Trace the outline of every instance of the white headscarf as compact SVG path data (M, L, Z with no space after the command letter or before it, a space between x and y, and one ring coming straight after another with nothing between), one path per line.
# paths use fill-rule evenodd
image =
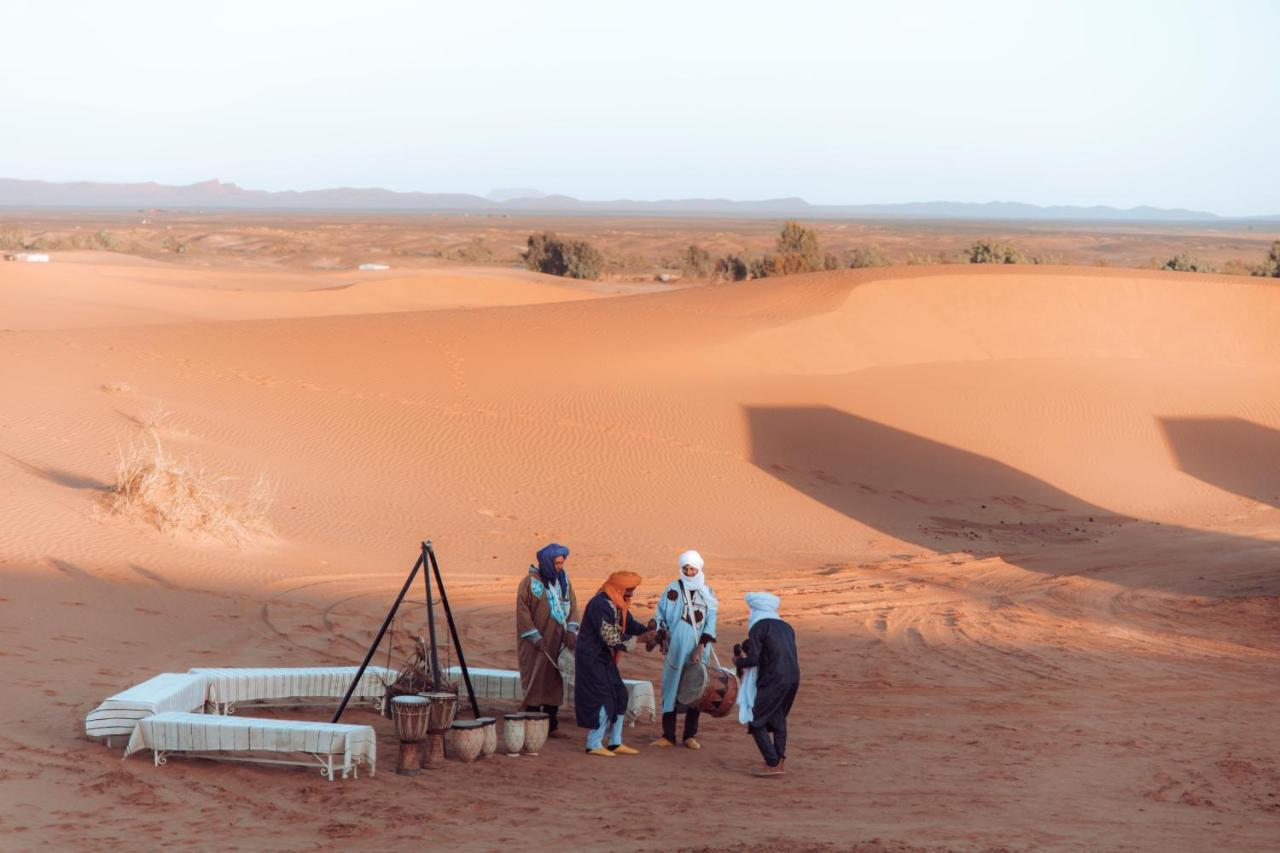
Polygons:
M712 607L718 606L718 602L712 590L707 586L705 576L703 572L704 560L697 550L689 550L679 555L680 579L688 590L697 590L708 603ZM692 577L685 576L682 569L686 566L692 566L697 570L697 574Z
M753 723L753 708L758 688L758 667L747 667L743 673L737 700L739 708L739 723L748 724ZM777 596L767 592L747 592L745 598L750 614L748 629L763 619L779 619L778 611L780 600Z
M781 601L777 596L767 592L749 592L744 596L750 612L748 629L763 619L779 619L778 610Z

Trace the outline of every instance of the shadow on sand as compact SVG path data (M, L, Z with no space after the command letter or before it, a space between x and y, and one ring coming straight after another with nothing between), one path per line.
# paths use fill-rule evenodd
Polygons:
M1280 509L1280 431L1238 418L1166 418L1158 419L1169 450L1180 470L1200 480L1233 493Z
M848 517L895 538L938 552L970 551L979 555L994 555L1027 570L1050 574L1086 574L1127 586L1201 595L1251 595L1280 593L1280 543L1248 537L1143 521L1111 512L1002 462L826 406L804 407L743 407L751 442L751 462L775 478ZM1205 559L1187 561L1189 550Z

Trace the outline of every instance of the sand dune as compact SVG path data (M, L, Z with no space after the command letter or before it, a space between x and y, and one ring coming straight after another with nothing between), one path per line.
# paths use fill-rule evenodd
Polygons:
M613 778L566 741L536 761L460 767L415 782L387 774L336 787L287 771L119 760L78 736L80 718L104 696L156 671L199 665L354 661L425 537L438 543L474 665L514 666L509 598L534 549L552 538L569 543L574 581L587 592L616 567L640 570L646 612L680 549L700 547L725 610L722 640L744 633L744 590L778 590L800 633L806 678L795 716L795 773L769 791L741 774L753 759L750 742L726 721L709 723L702 754L643 754L632 761L624 796L640 813L688 815L677 846L868 844L860 849L1264 849L1280 828L1275 630L1280 627L1280 289L1235 278L1066 268L887 268L618 296L505 271L353 275L318 275L79 264L39 270L0 268L0 359L0 475L9 498L0 542L3 707L0 736L14 763L0 779L0 826L23 845L198 842L233 817L244 845L297 849L356 834L391 843L421 837L424 823L405 798L428 799L433 840L490 850L519 842L539 813L525 795L547 769L563 780L564 806L546 838L577 846L600 820L638 846L670 849L674 840L646 819L607 815L573 792ZM230 491L263 473L278 485L269 534L237 546L162 534L99 509L120 449L159 406L169 413L153 427L165 447L227 477ZM746 825L740 815L784 803L788 826ZM657 678L657 660L628 660L627 671ZM674 775L716 806L695 809ZM384 760L393 753L390 725L378 723Z
M90 266L73 252L49 265L7 264L0 266L0 313L7 328L34 329L137 325L399 312L444 308L531 304L598 297L608 291L593 283L576 284L532 273L459 268L330 273L304 273L212 268L186 268L117 256L111 263Z

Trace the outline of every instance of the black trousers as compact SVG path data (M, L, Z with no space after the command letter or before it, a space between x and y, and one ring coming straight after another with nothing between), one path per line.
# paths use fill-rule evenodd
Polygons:
M754 724L750 727L750 731L763 758L768 766L775 767L786 757L787 727L785 716L778 724L767 724L757 728Z
M686 713L683 734L683 740L687 740L696 736L701 712L696 709L688 709ZM676 742L676 735L677 711L663 713L662 717L663 735L668 741Z
M540 712L547 713L549 717L549 731L553 732L558 729L558 717L559 705L527 705L522 709L525 711Z

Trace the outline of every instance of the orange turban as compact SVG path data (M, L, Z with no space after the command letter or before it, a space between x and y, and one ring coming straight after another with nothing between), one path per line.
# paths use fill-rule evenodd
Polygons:
M630 571L618 571L611 574L599 590L604 592L619 611L621 626L625 633L629 604L624 597L624 593L627 588L634 588L640 584L642 577L637 573Z

